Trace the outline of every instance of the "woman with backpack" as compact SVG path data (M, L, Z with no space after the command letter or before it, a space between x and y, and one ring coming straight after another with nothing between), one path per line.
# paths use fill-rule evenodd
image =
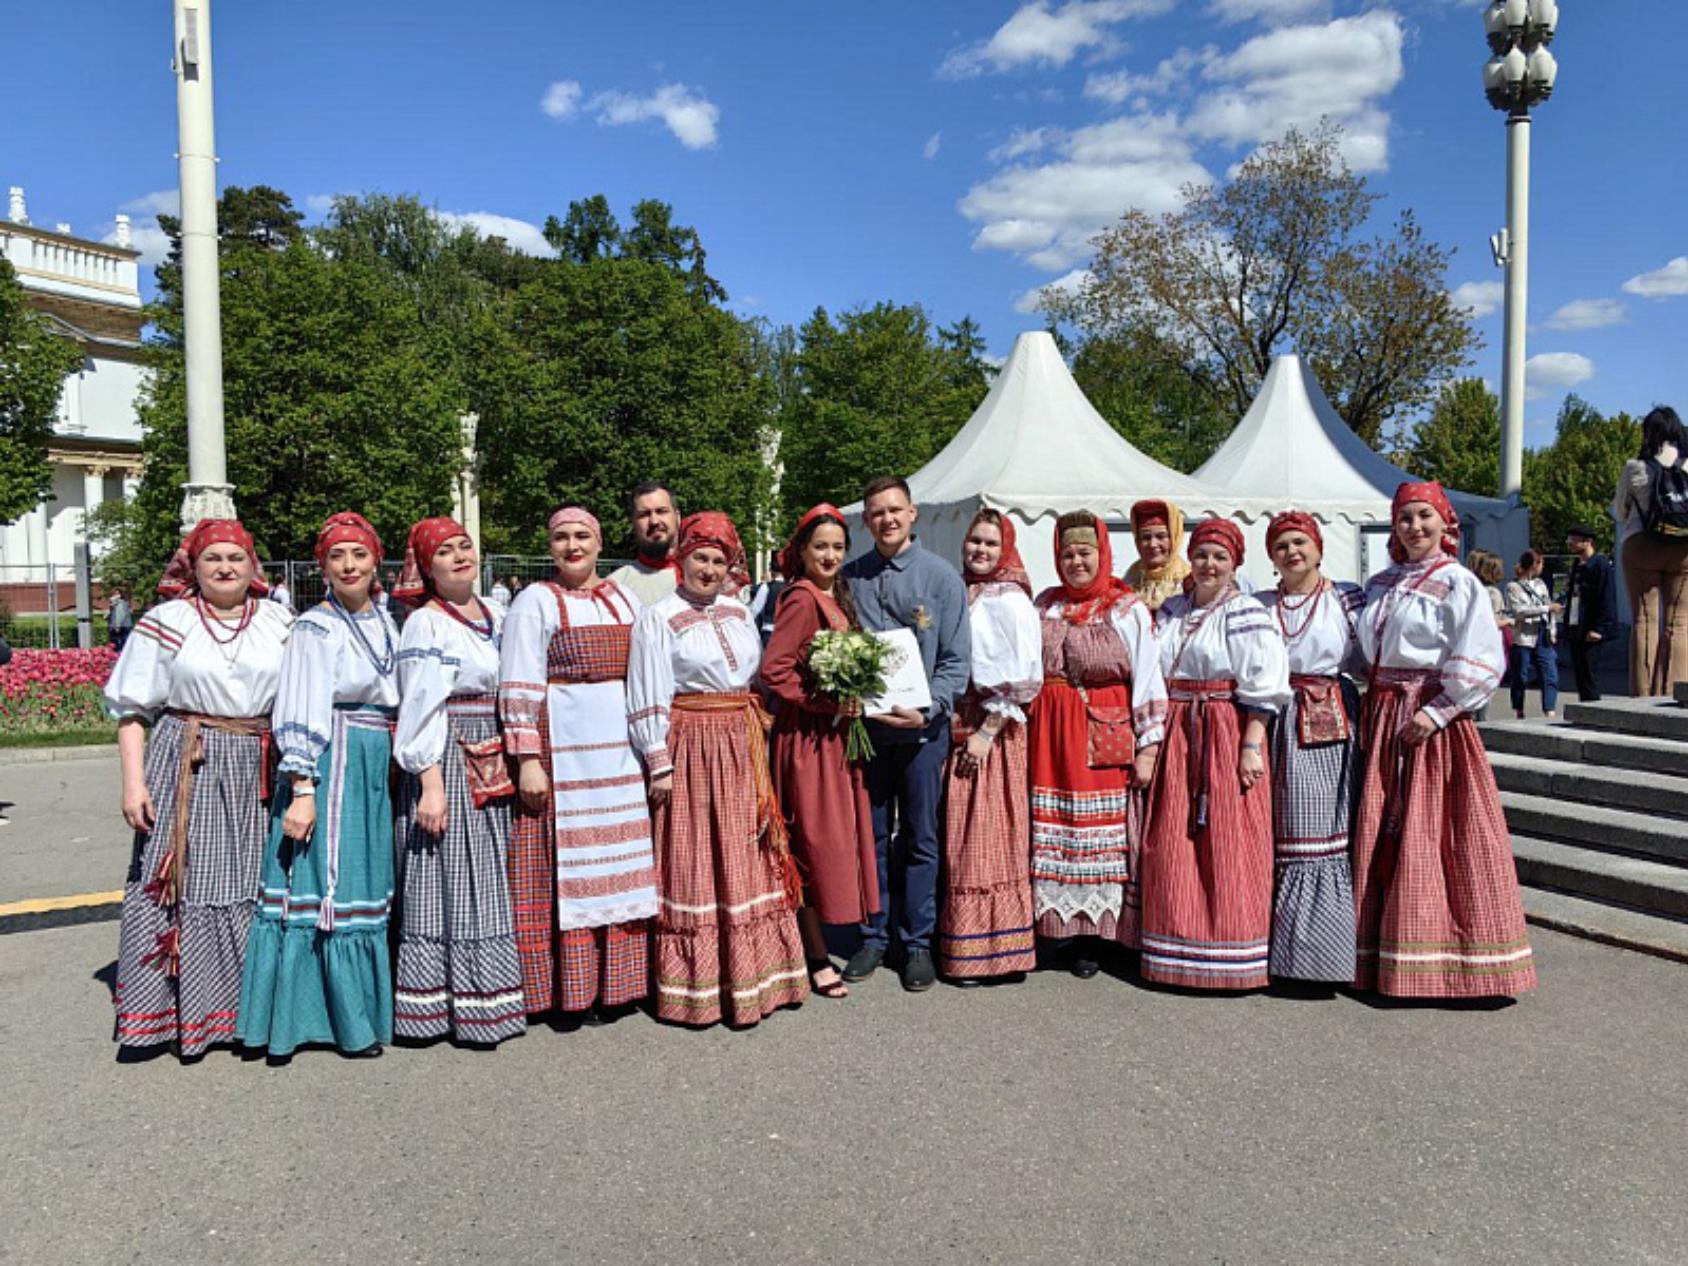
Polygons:
M1640 455L1623 466L1612 508L1618 534L1617 550L1630 600L1634 628L1631 645L1630 686L1633 696L1669 695L1674 682L1688 680L1688 473L1683 462L1688 452L1688 432L1674 409L1659 405L1643 419Z

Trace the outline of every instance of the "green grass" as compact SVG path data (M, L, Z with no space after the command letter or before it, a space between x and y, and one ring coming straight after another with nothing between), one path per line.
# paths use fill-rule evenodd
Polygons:
M0 630L14 648L46 649L50 644L50 624L52 617L42 614L9 615L0 621ZM75 615L62 615L58 617L60 643L61 648L73 648L77 646L77 624ZM92 623L93 645L100 646L108 642L108 633L104 614L96 611Z
M0 734L0 749L64 747L73 746L115 744L116 738L115 723L112 727L92 729L88 728L57 732L33 733L14 735Z

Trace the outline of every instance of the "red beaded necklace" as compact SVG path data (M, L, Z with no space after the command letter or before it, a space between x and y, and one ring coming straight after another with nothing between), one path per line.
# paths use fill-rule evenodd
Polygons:
M1283 590L1281 583L1278 588L1279 601L1275 605L1275 615L1286 644L1292 644L1306 633L1317 620L1319 610L1330 583L1322 577L1315 589L1305 595L1290 595ZM1310 605L1311 609L1292 632L1285 618L1286 613L1297 614ZM1299 601L1291 603L1291 597L1299 597Z
M196 593L194 601L201 623L208 635L218 646L229 646L237 642L250 624L256 612L256 602L249 596L243 599L242 615L234 625L232 634L226 637L219 635L215 626L221 626L226 630L229 623L221 617L207 615L208 605L200 594Z
M471 595L471 601L481 608L482 618L478 620L471 619L460 612L454 604L436 594L435 601L439 609L484 640L492 640L494 621L490 611L476 598Z

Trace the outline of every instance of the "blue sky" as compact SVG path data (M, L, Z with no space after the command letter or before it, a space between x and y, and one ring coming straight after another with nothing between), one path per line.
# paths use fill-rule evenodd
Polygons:
M1499 381L1499 280L1486 239L1504 220L1504 123L1480 95L1482 0L1093 0L702 4L415 0L217 0L215 15L218 144L224 183L278 185L316 217L333 192L404 192L538 249L537 224L572 200L602 191L620 212L647 195L674 203L678 220L696 226L736 310L784 321L882 299L922 302L940 322L974 315L997 355L1037 322L1025 296L1084 265L1087 238L1129 205L1163 210L1184 180L1218 177L1263 140L1328 114L1346 125L1351 159L1383 196L1381 217L1412 206L1433 238L1458 249L1449 283L1476 306L1487 343L1473 370ZM1688 403L1688 172L1680 136L1688 88L1648 73L1633 36L1664 8L1647 0L1561 0L1560 86L1535 123L1530 443L1543 443L1567 387L1609 410ZM0 184L26 186L32 219L99 238L126 207L155 251L154 212L173 197L175 128L168 0L37 5L12 24L0 108L11 123L0 146Z

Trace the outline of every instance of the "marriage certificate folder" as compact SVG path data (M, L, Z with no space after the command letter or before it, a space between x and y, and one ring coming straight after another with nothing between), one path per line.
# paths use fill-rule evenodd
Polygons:
M886 689L882 695L863 699L863 711L869 716L890 711L899 707L922 711L931 707L932 700L917 640L913 629L900 628L872 634L890 647L891 652L885 669Z

